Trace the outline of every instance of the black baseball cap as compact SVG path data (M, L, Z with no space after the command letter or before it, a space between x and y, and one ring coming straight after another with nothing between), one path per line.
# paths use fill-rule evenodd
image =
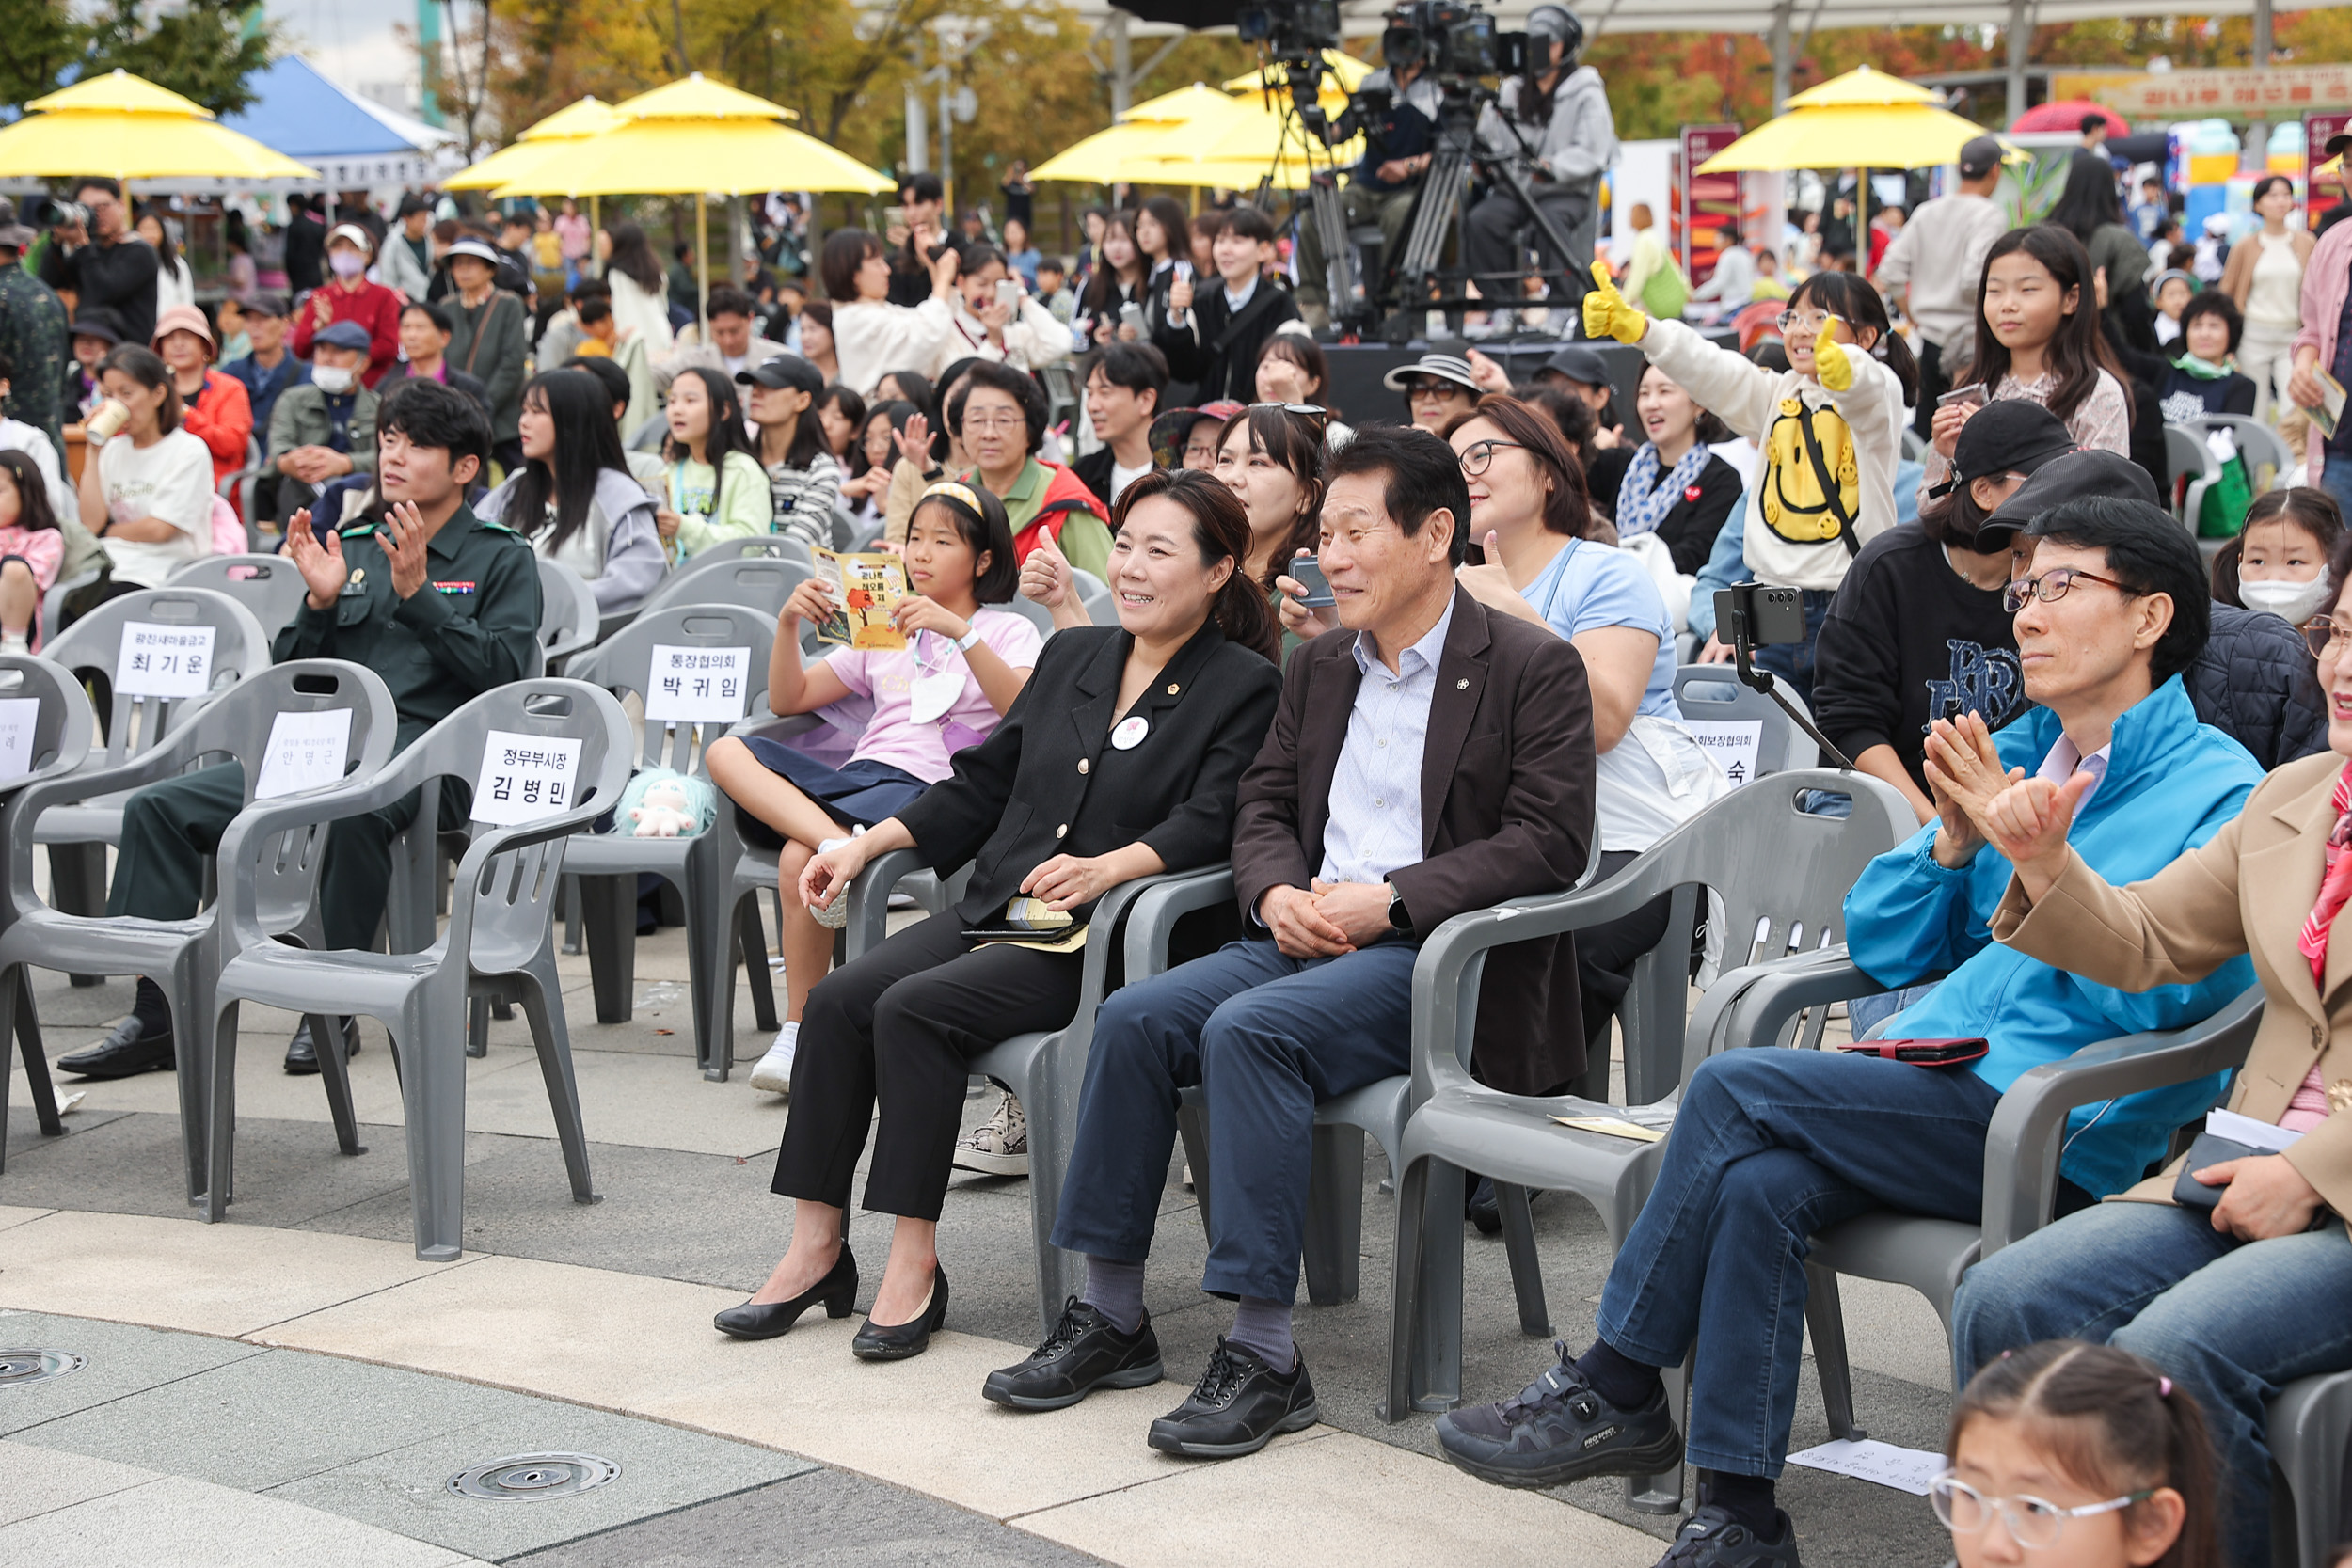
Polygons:
M1994 136L1981 135L1963 145L1957 161L1961 173L1968 179L1979 179L1998 166L2004 156L2004 147Z
M734 378L740 385L762 387L771 389L800 389L814 398L821 395L825 386L824 374L811 362L798 355L783 354L737 372Z
M1606 387L1612 384L1606 362L1597 350L1581 344L1571 344L1559 349L1545 361L1540 371L1561 374L1570 380L1590 386Z
M1958 436L1949 479L1927 491L1931 499L1940 497L1963 483L1998 474L2015 472L2031 476L2046 464L2077 449L2064 424L2042 404L2023 399L2006 399L1981 406L1963 427Z
M2100 448L2074 451L2046 462L1979 527L1978 548L1982 551L2029 526L2041 515L2066 502L2089 497L2106 497L2159 504L2155 483L2145 469L2124 457Z
M241 307L246 314L283 319L288 313L285 301L278 295L259 292L247 300L241 302Z

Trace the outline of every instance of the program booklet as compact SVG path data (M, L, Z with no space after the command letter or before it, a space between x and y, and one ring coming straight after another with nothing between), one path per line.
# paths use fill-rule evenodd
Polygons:
M2326 438L2332 439L2343 420L2347 400L2347 389L2328 372L2314 369L2322 388L2323 398L2321 405L2307 411L2311 420Z
M902 561L888 553L846 553L818 547L812 551L818 578L829 586L835 608L834 614L815 629L818 641L858 649L903 650L908 639L893 626L890 610L909 594Z

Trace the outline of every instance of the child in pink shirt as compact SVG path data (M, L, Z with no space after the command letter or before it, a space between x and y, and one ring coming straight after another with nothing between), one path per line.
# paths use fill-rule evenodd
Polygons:
M32 640L38 637L38 613L41 597L56 581L63 555L64 540L52 506L46 481L35 459L20 450L0 450L0 652L23 654L31 651Z

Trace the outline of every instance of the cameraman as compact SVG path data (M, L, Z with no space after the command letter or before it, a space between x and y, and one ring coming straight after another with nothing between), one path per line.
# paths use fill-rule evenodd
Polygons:
M1416 30L1393 24L1384 43L1389 66L1367 76L1359 88L1357 120L1366 138L1365 153L1339 197L1346 226L1376 221L1382 232L1382 257L1366 288L1374 293L1405 230L1431 160L1441 98L1436 80L1428 73L1425 39ZM1299 212L1299 285L1295 295L1307 324L1318 329L1328 326L1327 263L1320 230L1310 205Z
M114 312L125 342L145 344L152 334L157 306L156 280L160 264L157 252L133 231L119 182L107 177L87 177L77 183L72 199L88 212L87 222L58 223L41 262L41 280L58 292L73 292L77 317L99 306Z
M1618 142L1606 92L1597 70L1577 64L1586 38L1582 23L1563 6L1540 5L1528 16L1529 73L1502 84L1497 103L1482 111L1478 132L1485 155L1506 163L1528 156L1531 195L1572 246L1572 254L1560 257L1539 229L1534 237L1544 262L1551 307L1573 310L1586 291L1593 242L1594 199L1598 179L1617 159ZM1510 186L1498 182L1469 214L1464 223L1468 262L1486 297L1506 303L1520 296L1516 280L1524 270L1524 252L1514 237L1534 216Z

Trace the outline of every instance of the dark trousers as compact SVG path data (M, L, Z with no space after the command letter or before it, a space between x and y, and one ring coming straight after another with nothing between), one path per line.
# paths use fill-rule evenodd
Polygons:
M1664 933L1671 911L1671 895L1665 895L1611 924L1578 932L1576 941L1584 1035L1593 1066L1602 1069L1601 1081L1605 1089L1610 1025L1628 991L1634 964L1658 944ZM1638 851L1604 851L1596 881L1603 880L1617 874L1638 858Z
M1053 1241L1066 1250L1124 1262L1141 1262L1148 1255L1176 1134L1179 1090L1198 1084L1205 1088L1210 1118L1211 1238L1204 1291L1292 1303L1299 1275L1315 1103L1409 1069L1411 976L1419 944L1395 939L1339 958L1303 960L1283 956L1271 940L1245 941L1112 994L1099 1011L1081 1099L1076 1138Z
M961 935L962 922L952 912L911 926L818 983L809 995L792 1071L791 1108L771 1190L778 1195L848 1208L854 1172L879 1102L880 1123L864 1200L868 1211L936 1222L947 1183L971 1059L1014 1035L1064 1027L1075 1014L1084 954L1040 954L1004 943L979 947Z
M1932 440L1932 424L1940 397L1951 388L1942 363L1942 351L1940 346L1921 336L1921 348L1918 356L1919 380L1913 428L1923 441Z
M1525 305L1517 280L1529 271L1518 231L1534 221L1530 209L1510 187L1498 185L1469 212L1464 221L1464 241L1470 269L1478 276L1480 293L1496 308ZM1555 309L1573 309L1591 286L1586 277L1592 259L1588 222L1594 211L1592 181L1568 183L1532 182L1530 187L1537 204L1574 246L1581 246L1581 254L1559 255L1540 228L1534 229L1526 243L1536 251L1551 293L1546 303Z
M125 801L119 853L107 913L159 920L185 919L197 913L203 895L204 862L215 853L223 832L244 805L241 764L215 765L143 787ZM333 822L321 871L320 894L324 942L329 949L371 949L387 907L390 878L390 841L414 820L421 790L379 810ZM469 790L446 778L441 786L438 826L446 831L466 826Z

